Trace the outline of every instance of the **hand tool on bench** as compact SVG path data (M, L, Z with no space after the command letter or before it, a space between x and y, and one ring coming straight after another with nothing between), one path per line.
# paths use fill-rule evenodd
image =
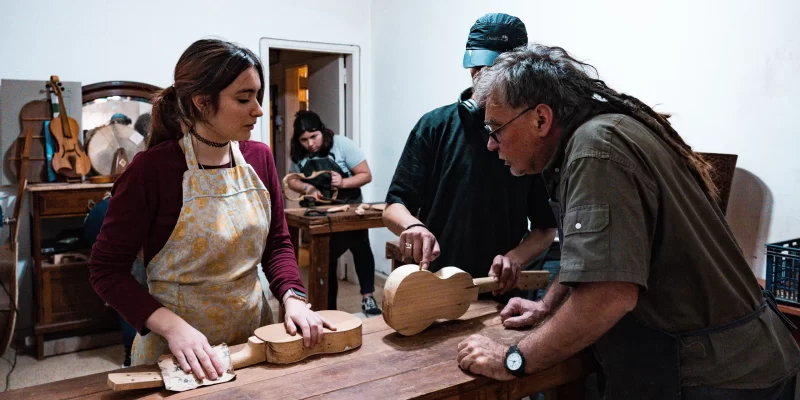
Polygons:
M468 310L470 303L477 300L480 293L492 292L499 289L499 283L491 277L473 279L467 272L452 266L443 268L435 273L420 269L418 265L408 264L395 269L387 279L384 287L382 307L384 321L399 333L408 336L418 334L439 319L451 320L459 318ZM518 289L529 290L545 288L549 281L549 271L523 271L516 285Z
M324 310L317 312L335 326L335 331L324 329L323 341L311 348L304 347L300 331L294 336L287 334L283 322L258 328L249 339L244 348L230 355L230 360L234 370L265 362L277 364L287 364L297 362L313 355L339 353L360 347L362 342L362 324L359 318L346 312L334 310ZM152 371L124 373L108 373L108 384L111 389L116 391L159 387L164 386L163 377L157 365L152 365ZM185 376L193 377L191 372Z

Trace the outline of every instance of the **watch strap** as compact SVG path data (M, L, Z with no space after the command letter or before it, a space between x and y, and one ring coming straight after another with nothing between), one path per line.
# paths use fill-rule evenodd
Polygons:
M510 373L516 377L521 377L525 376L525 359L522 353L516 345L511 345L506 353L504 361L504 366ZM511 354L518 354L521 360L521 364L519 369L515 370L509 369L507 361Z
M286 291L283 296L280 300L280 304L283 308L284 304L284 300L290 298L295 298L300 300L308 304L308 300L306 294L296 289L292 288L291 288Z

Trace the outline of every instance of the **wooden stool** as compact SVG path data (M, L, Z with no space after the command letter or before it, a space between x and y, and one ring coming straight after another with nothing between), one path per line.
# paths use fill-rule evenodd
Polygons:
M399 246L399 241L387 241L385 249L385 258L392 260L392 264L391 268L393 272L397 267L408 264L416 264L415 260L410 256L406 256L402 250Z

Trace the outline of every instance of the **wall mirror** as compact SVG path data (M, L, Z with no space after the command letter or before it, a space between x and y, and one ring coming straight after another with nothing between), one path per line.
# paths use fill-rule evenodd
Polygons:
M149 129L152 104L152 97L162 89L158 87L144 83L125 81L108 81L82 86L82 126L86 151L90 158L95 172L99 175L107 176L112 175L132 159L135 153L144 149L144 140Z

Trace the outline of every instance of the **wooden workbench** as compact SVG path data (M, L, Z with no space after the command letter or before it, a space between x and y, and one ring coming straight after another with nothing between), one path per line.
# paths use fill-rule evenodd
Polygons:
M286 366L262 364L239 370L234 381L180 393L157 389L145 389L123 392L112 392L106 385L107 372L16 390L6 393L10 398L51 399L96 398L108 399L159 398L181 399L190 398L233 400L262 398L289 399L329 398L338 399L454 399L458 398L505 399L517 399L541 391L556 395L558 399L582 399L584 392L584 377L597 368L588 353L581 353L549 369L533 375L509 381L497 381L466 373L459 368L456 361L458 343L473 333L480 333L507 345L516 343L530 332L504 329L500 323L498 305L490 301L480 301L472 304L469 310L460 320L438 323L416 336L406 337L399 335L386 325L382 318L371 318L363 322L363 343L360 348L343 354L313 357L298 363ZM111 372L133 372L144 368L135 367Z
M322 310L327 309L328 278L330 239L331 233L360 230L383 227L382 211L372 209L366 210L365 215L358 215L354 211L358 204L354 204L349 211L338 212L325 216L303 216L308 208L293 208L285 210L285 215L296 254L299 255L299 230L306 231L309 237L309 259L310 265L308 277L308 294L309 302L314 310ZM332 206L323 206L315 208L319 210L326 210Z

